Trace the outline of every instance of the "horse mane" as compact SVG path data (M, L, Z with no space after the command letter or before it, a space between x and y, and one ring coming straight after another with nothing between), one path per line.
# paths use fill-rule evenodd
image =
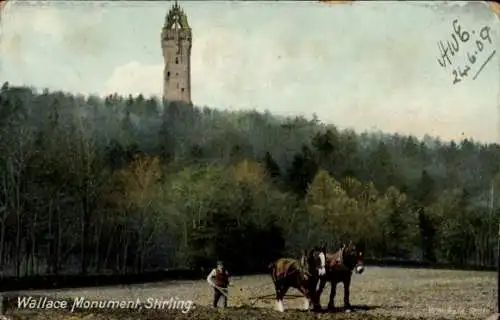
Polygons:
M302 267L308 266L307 265L309 257L306 250L304 250L303 249L302 254L300 258L300 263Z
M332 254L336 259L335 264L336 264L340 265L344 263L345 251L351 249L352 249L353 245L356 249L357 247L352 240L347 241L349 242L343 242L340 248Z

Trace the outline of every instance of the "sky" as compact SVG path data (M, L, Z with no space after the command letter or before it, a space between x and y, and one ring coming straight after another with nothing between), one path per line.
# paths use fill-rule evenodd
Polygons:
M474 75L494 50L500 51L500 22L488 6L478 2L455 4L415 2L356 2L334 5L315 2L257 2L179 1L187 14L193 31L192 62L192 100L195 105L234 110L254 109L287 116L300 115L311 117L314 112L323 122L358 131L377 130L422 136L426 134L447 140L469 138L485 142L500 142L500 52L493 56L474 80ZM105 95L110 93L154 95L160 97L162 93L163 63L159 34L172 1L110 2L72 1L36 2L10 0L3 13L0 44L0 82L79 93ZM459 51L451 59L452 64L444 68L437 62L440 55L438 43L452 40L454 18L463 30L470 31L470 41L460 44ZM491 27L491 43L483 41L483 51L478 53L468 73L459 83L453 84L453 71L457 66L463 70L468 63L467 53L475 54L480 31L485 26Z

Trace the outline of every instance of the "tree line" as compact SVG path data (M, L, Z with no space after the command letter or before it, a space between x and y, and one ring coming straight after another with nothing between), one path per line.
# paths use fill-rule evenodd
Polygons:
M235 270L249 271L261 268L277 257L298 255L303 249L325 240L330 248L347 239L364 243L367 257L403 259L483 266L495 264L495 250L498 216L496 189L500 186L498 168L500 149L498 144L483 144L467 139L449 142L427 136L422 139L406 135L340 130L334 125L298 117L285 118L254 111L229 112L177 102L161 102L153 98L111 95L104 98L36 90L26 87L13 87L5 83L0 91L0 267L4 275L22 276L44 274L139 272L154 269L204 266L222 258Z

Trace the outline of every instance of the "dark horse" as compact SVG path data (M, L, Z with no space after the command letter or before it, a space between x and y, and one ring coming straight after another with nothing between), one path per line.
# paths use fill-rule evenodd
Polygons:
M342 281L344 289L344 307L346 312L350 312L352 308L350 304L350 284L353 271L360 275L364 270L364 250L362 246L357 246L350 242L348 244L344 244L341 249L334 253L326 253L326 274L319 279L319 287L316 293L315 302L315 309L321 308L320 303L320 299L323 289L327 282L330 282L331 289L328 307L329 310L334 310L334 300L336 292L336 285Z
M291 258L281 258L269 265L270 273L275 287L277 304L277 310L282 312L284 311L283 300L287 292L291 288L295 288L303 294L306 300L305 303L305 309L309 309L310 306L315 296L315 290L310 290L311 287L309 282L312 274L323 268L324 269L325 258L323 253L317 250L312 250L306 257L305 253L300 260L301 261Z

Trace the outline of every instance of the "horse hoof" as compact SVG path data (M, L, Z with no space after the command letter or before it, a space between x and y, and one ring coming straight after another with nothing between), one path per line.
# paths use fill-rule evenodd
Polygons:
M347 313L348 313L352 312L352 309L349 308L344 311Z
M282 301L278 301L276 306L276 310L279 312L284 312L284 308L283 303Z

